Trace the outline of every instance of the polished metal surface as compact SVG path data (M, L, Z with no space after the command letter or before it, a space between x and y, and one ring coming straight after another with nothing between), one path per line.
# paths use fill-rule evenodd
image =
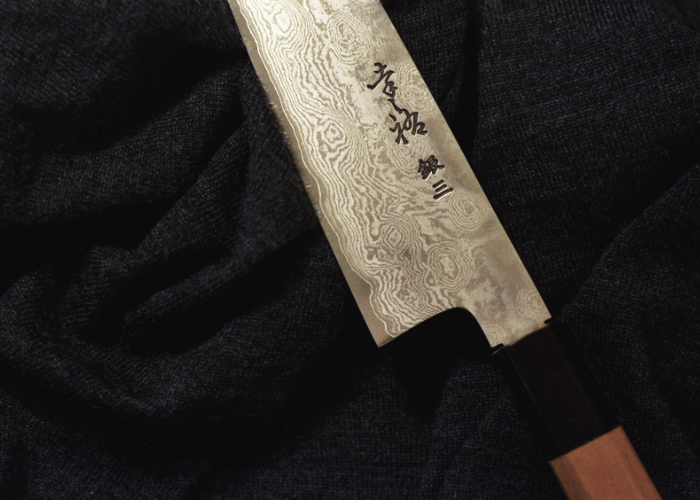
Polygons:
M509 344L536 329L550 315L502 227L416 67L378 0L229 0L256 69L275 109L319 218L375 340L381 345L441 311L456 307L467 308L479 322L492 345Z

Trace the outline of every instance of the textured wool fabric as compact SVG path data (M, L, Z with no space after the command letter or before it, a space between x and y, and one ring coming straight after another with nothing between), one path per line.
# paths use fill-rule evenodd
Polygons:
M523 415L473 322L446 331L428 326L380 349L374 345L316 219L226 3L222 0L145 1L9 0L0 4L0 498L4 499L559 499L564 498ZM494 207L553 314L566 325L665 500L700 498L700 65L700 14L693 2L664 0L523 2L514 0L383 0L385 6L463 148Z

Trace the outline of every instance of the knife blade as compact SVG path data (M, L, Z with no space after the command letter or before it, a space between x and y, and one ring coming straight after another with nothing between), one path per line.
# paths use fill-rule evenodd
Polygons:
M456 308L466 309L475 317L509 377L518 397L533 415L534 425L568 498L605 498L614 491L617 498L660 498L621 428L614 422L582 363L567 351L568 341L561 325L550 321L550 314L396 30L378 0L228 0L248 51L275 111L322 226L372 335L380 346L439 313ZM607 473L610 484L601 479Z

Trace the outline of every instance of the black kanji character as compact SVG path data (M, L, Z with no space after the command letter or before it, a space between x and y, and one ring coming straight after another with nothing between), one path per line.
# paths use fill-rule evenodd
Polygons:
M379 68L379 69L373 72L380 75L378 80L373 84L366 85L368 88L373 90L378 86L380 82L384 81L385 85L383 91L383 93L393 99L395 96L397 88L398 88L392 80L390 80L391 76L395 73L393 70L386 71L387 65L379 63L375 63L375 66Z
M405 131L410 131L411 134L415 136L416 134L425 135L428 133L423 122L418 122L418 112L410 112L409 110L400 107L396 104L395 99L388 99L388 100L399 114L404 114L406 117L401 128Z
M433 183L433 188L435 188L436 194L432 197L436 200L438 200L444 196L454 191L454 189L445 184L444 180L441 180L434 184Z
M431 175L436 174L438 169L443 169L446 167L444 165L440 165L437 158L433 154L426 160L420 159L419 162L418 172L420 173L423 179L427 179Z
M404 134L404 130L400 121L396 121L396 116L388 115L397 122L394 125L389 131L397 133L397 137L395 141L398 145L400 143L403 144L407 144L410 142L406 138Z

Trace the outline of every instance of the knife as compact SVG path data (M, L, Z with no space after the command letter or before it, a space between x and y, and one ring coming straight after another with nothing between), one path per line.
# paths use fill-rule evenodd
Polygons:
M281 125L303 181L337 259L376 343L381 346L441 312L459 308L468 310L479 323L520 402L530 414L534 430L566 495L571 499L661 499L624 432L612 416L584 364L574 355L563 325L553 319L459 147L439 109L379 0L228 0L251 59Z

